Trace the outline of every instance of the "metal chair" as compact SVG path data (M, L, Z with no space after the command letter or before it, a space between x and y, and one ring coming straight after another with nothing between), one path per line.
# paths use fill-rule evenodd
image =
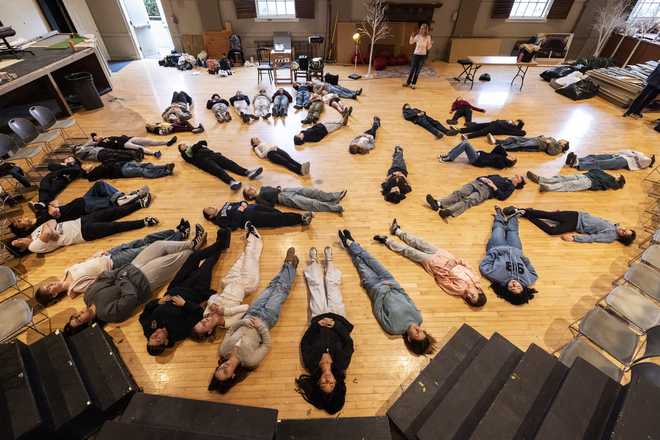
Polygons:
M270 57L271 48L261 47L257 49L257 64L258 82L260 83L264 74L268 74L269 82L272 83L273 81L273 68Z
M635 363L637 364L646 359L660 356L660 326L656 326L648 330L647 334L645 351L643 355L639 356Z
M646 264L653 267L658 270L660 270L660 245L655 244L651 246L645 250L641 256L641 261Z
M9 120L8 124L11 130L28 146L35 144L43 144L48 152L53 151L50 147L49 143L60 136L59 132L54 131L48 132L40 133L36 126L26 119L22 118L14 118Z
M643 382L646 384L652 384L659 388L660 388L660 365L650 362L639 362L634 364L631 368L631 384L635 383Z
M26 330L31 329L44 336L48 334L40 331L38 327L45 322L48 322L49 334L52 329L50 319L47 315L40 310L35 313L28 302L33 300L34 287L24 279L16 274L12 269L6 266L0 266L0 294L4 297L0 304L0 342L4 342L14 338ZM6 290L12 290L6 297L5 295ZM20 287L19 282L25 284L25 287Z
M650 328L660 324L660 309L655 303L632 286L627 285L623 285L615 288L606 296L605 301L607 308L645 333Z
M657 301L660 301L660 272L645 264L641 263L633 263L624 275L624 280L640 289L645 294L652 297Z
M610 361L597 350L591 347L585 338L577 337L570 341L562 350L560 354L559 359L563 364L570 368L577 357L580 357L619 383L623 374L620 368Z
M0 133L0 157L4 157L6 155L13 161L23 160L29 167L28 171L34 170L35 168L32 162L33 158L41 154L42 150L41 146L35 146L29 147L25 146L13 137Z
M608 353L621 363L627 366L631 363L637 351L640 339L640 336L633 331L626 323L608 312L603 308L596 306L587 313L580 321L577 327L571 325L571 329L576 331L587 338L593 343Z
M57 120L54 113L49 108L42 106L31 106L29 110L30 115L36 120L43 132L44 131L51 131L58 130L63 139L72 139L69 137L65 138L65 130L76 126L78 130L82 133L85 138L88 136L78 123L74 117Z

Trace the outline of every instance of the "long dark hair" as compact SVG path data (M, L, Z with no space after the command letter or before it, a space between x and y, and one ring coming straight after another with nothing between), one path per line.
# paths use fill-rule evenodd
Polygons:
M300 376L295 380L296 386L296 391L302 396L304 400L317 408L325 411L330 414L335 414L343 408L345 402L346 388L345 377L343 373L332 368L332 372L336 380L335 387L331 393L326 393L322 391L318 383L321 375L319 369L312 375L304 374Z
M535 289L523 285L523 291L519 294L514 294L508 290L507 284L502 285L501 283L492 282L491 287L498 297L502 298L508 302L513 305L522 305L527 303L533 299L536 292L539 292Z
M409 338L407 334L403 334L403 338L406 348L413 353L417 355L422 355L431 354L435 350L436 346L436 339L432 335L425 331L425 338L421 340L414 340Z
M66 296L66 292L64 291L60 292L54 297L49 294L46 288L46 284L41 284L36 290L34 297L37 302L43 306L46 307L53 305L60 301L60 300Z
M9 222L9 227L10 231L18 238L24 238L29 236L37 227L36 223L29 226L22 227L13 222Z
M217 391L221 394L225 394L235 385L241 382L246 379L246 378L252 370L247 368L240 364L236 368L234 372L233 376L228 379L224 380L220 380L215 377L215 371L217 370L217 366L208 386L208 391Z

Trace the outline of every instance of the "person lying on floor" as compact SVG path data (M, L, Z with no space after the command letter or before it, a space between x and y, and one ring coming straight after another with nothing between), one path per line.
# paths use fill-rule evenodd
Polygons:
M289 92L282 88L278 88L272 96L271 99L273 104L272 111L272 115L275 117L286 117L288 112L288 108L289 104L293 101L293 99Z
M154 217L146 217L140 220L126 221L115 221L149 205L151 196L147 194L143 197L121 206L116 206L95 211L84 215L78 219L61 222L50 220L37 227L28 237L18 238L12 241L10 244L21 251L28 250L34 253L48 253L65 246L99 239L123 232L139 229L146 226L154 226L158 224L158 219Z
M522 129L524 125L523 121L519 119L515 120L497 120L481 123L471 123L467 125L459 130L464 139L469 139L487 136L488 134L495 135L525 136L526 132Z
M77 158L70 156L58 163L54 162L48 162L47 167L49 172L40 180L38 192L38 201L46 206L52 201L73 181L86 175L81 163Z
M252 180L258 177L263 171L262 167L255 168L250 170L242 167L235 162L229 159L223 155L208 148L207 141L203 140L191 145L185 143L179 144L178 148L182 158L187 162L212 175L218 178L235 191L239 190L243 186L241 182L236 180L229 175L227 171L237 174L241 176L245 176Z
M327 192L313 188L297 187L284 188L280 187L263 186L258 190L253 186L248 186L243 191L244 199L248 201L254 201L258 204L273 207L278 204L291 208L314 212L335 212L341 214L344 210L340 203L347 193L346 189L339 192Z
M302 164L293 159L285 150L281 149L277 146L264 143L259 137L253 137L250 142L253 150L258 157L264 159L266 158L273 163L280 165L299 175L304 176L309 175L311 165L309 161L302 163Z
M137 177L151 179L164 177L172 175L175 167L175 163L169 163L162 165L158 165L146 162L140 163L132 161L126 162L104 162L88 171L87 170L86 177L89 181L96 181L100 179L136 178Z
M175 91L172 96L171 103L164 111L161 116L164 121L170 123L180 123L192 120L192 111L191 109L193 102L192 98L185 92L181 91L179 92Z
M424 111L412 107L407 103L402 106L402 111L404 119L422 127L432 134L438 139L442 138L444 135L453 136L458 134L458 131L452 127L448 128L444 127L441 123L428 115Z
M150 197L149 188L145 186L128 194L122 192L106 182L100 181L94 184L82 197L74 199L68 203L61 206L56 199L46 205L40 202L29 205L35 214L34 218L24 216L11 221L10 230L18 237L25 237L32 233L36 227L51 220L55 220L59 223L78 219L87 214L100 210L124 205L141 198L145 206L150 205Z
M340 98L345 99L355 99L362 94L362 89L354 90L349 89L343 86L335 85L322 81L318 79L312 79L312 86L315 93L320 93L324 91L331 93L337 94Z
M435 339L425 330L421 327L422 321L422 315L406 292L381 263L372 256L354 240L349 230L343 230L338 233L342 244L349 254L360 277L362 287L366 290L372 304L372 312L383 330L390 335L401 335L407 348L413 353L418 355L431 354L435 348Z
M294 136L294 145L301 145L307 142L319 142L329 134L346 126L347 124L350 112L345 112L340 121L318 123L309 128L301 131Z
M258 204L250 204L247 202L244 201L240 202L227 202L222 206L218 208L214 207L207 207L203 209L203 214L205 219L221 227L227 227L233 230L244 227L247 222L251 222L257 228L272 228L311 224L314 214L311 212L306 212L302 214L287 212L283 212L271 207Z
M253 100L254 114L258 117L260 117L265 120L271 117L271 98L267 94L265 87L260 87L257 94L254 96Z
M599 191L611 189L615 190L623 188L626 182L625 178L622 174L617 178L599 169L592 169L583 174L565 175L558 175L550 177L546 177L540 176L530 171L527 172L527 177L533 182L539 184L539 192L565 192L594 191Z
M299 110L303 108L307 108L310 101L313 90L311 83L303 83L293 82L292 86L296 92L295 102L294 109Z
M309 101L306 107L308 110L306 117L300 122L303 124L316 124L320 119L322 113L323 113L325 106L322 96L315 93L310 96Z
M166 348L171 348L178 342L183 340L190 336L195 325L203 319L203 310L202 306L214 292L210 287L214 268L220 257L221 253L229 247L231 235L229 229L219 228L215 243L203 249L197 250L190 255L171 281L163 297L149 301L139 317L139 321L143 329L144 335L147 339L147 351L150 355L155 356L162 354Z
M257 290L260 278L259 263L263 248L263 240L257 230L249 221L245 223L245 245L244 250L221 281L222 292L213 294L208 300L202 319L193 327L192 337L200 341L212 336L217 328L229 328L238 322L247 311L249 306L242 303L246 295Z
M498 175L490 175L480 177L466 184L458 190L441 199L436 199L430 194L426 195L426 200L430 207L440 215L443 219L451 216L456 217L462 214L471 207L478 205L489 199L494 198L501 201L508 199L516 189L520 190L524 187L525 181L523 177L518 175L508 178Z
M353 108L345 106L341 101L339 95L325 91L321 93L321 97L324 104L334 109L338 112L343 116L346 114L351 115Z
M117 323L125 321L134 313L137 308L148 301L152 294L164 286L167 282L183 265L193 251L202 247L206 240L206 232L200 228L194 239L186 241L157 241L149 245L136 256L132 262L122 267L101 273L94 282L87 289L84 295L85 308L71 315L63 330L65 335L70 336L82 331L94 322L109 323Z
M571 152L567 155L566 162L567 166L576 168L580 170L588 170L597 169L604 170L625 169L636 171L651 167L655 164L655 154L649 158L645 153L632 150L623 150L615 153L593 154L578 158L576 154Z
M174 136L167 141L159 141L141 137L133 137L125 135L118 136L100 137L95 133L91 133L89 144L104 148L115 149L139 150L145 155L152 155L157 158L161 158L161 152L159 151L152 152L148 147L157 146L172 146L176 141L178 137Z
M491 237L487 244L487 252L479 267L482 274L492 283L491 287L499 297L514 305L522 305L532 300L537 291L532 287L538 278L537 272L530 261L523 253L522 244L519 237L519 228L517 216L506 217L498 207L494 207L496 212L493 223Z
M170 135L173 133L186 132L190 132L197 134L204 132L205 130L202 124L200 122L197 126L193 126L189 121L180 121L176 122L158 122L145 124L145 130L149 133L162 136Z
M72 151L75 158L82 161L105 162L110 162L114 161L119 162L133 161L140 162L144 159L144 154L142 150L120 149L104 148L90 143L73 146Z
M486 304L487 299L481 287L479 275L462 259L458 259L448 251L437 247L403 230L394 218L390 227L390 233L400 239L395 241L386 235L374 235L374 240L386 245L389 249L421 265L435 280L437 285L448 294L461 297L469 305L475 307L481 307Z
M65 295L72 298L85 293L87 289L97 278L101 273L122 267L132 262L135 257L150 244L160 240L169 241L180 241L188 239L190 224L183 218L175 230L170 229L149 234L142 238L125 243L105 251L99 252L82 262L71 266L64 271L64 275L61 279L42 283L36 290L35 299L43 306L49 306L57 302ZM196 226L201 229L201 224Z
M510 206L502 210L504 214L510 216L519 216L527 219L548 235L561 235L562 239L566 241L582 243L610 243L617 241L627 246L633 243L636 237L635 230L628 228L624 228L616 224L586 212L570 211L543 211L530 208L520 209L514 206Z
M406 163L404 159L403 150L401 146L397 145L394 149L392 162L391 166L388 170L386 179L381 185L381 193L388 202L397 204L406 198L406 194L410 193L412 189L407 180L408 173Z
M300 348L302 363L307 373L299 376L296 380L297 391L305 401L330 414L336 414L344 407L346 392L346 371L349 367L354 349L351 335L354 326L347 320L340 286L342 275L333 262L331 247L325 247L324 252L324 265L319 264L317 248L311 248L309 252L310 260L304 271L304 275L309 292L309 308L311 317L310 324L300 342Z
M250 101L247 95L244 95L239 89L235 95L230 98L229 101L244 123L248 123L253 120L258 120L258 116L253 113L250 108Z
M508 151L537 152L544 152L553 157L569 150L569 141L562 139L558 140L552 137L540 136L533 137L513 136L508 137L502 140L497 140L491 133L488 137L488 142L501 147Z
M295 278L299 258L295 255L295 250L292 246L288 250L281 270L271 281L268 286L255 300L249 307L242 319L229 327L219 348L219 360L208 388L209 391L217 391L222 394L227 393L232 387L245 379L251 370L257 367L269 352L272 345L270 331L278 321L282 305L288 297Z
M363 133L359 134L350 142L349 147L349 152L352 154L366 154L376 147L375 146L376 133L378 129L381 125L381 121L378 116L374 116L371 128Z
M230 122L232 118L230 112L229 113L230 104L227 100L223 99L219 94L213 94L209 100L207 101L206 108L212 111L217 121L221 123L226 122Z
M500 146L496 146L490 153L482 150L475 150L468 140L463 140L456 146L446 154L438 156L441 162L452 162L464 153L467 157L468 163L477 167L490 167L498 169L502 169L512 167L516 164L517 160L514 158L509 158L506 150Z
M472 116L474 111L485 113L484 109L476 107L471 104L466 100L460 97L453 102L451 107L449 113L453 113L452 118L446 120L447 124L452 126L458 124L459 119L464 118L464 125L472 124Z

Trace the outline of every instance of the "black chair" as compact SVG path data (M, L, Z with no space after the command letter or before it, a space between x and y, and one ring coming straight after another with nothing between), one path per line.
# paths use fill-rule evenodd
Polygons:
M258 82L260 83L263 75L265 74L268 75L269 81L271 84L273 81L273 68L270 56L271 48L261 47L257 49L257 62Z
M14 48L7 40L8 37L16 36L16 31L10 26L4 26L0 20L0 38L2 41L0 45L4 45L4 48L0 48L0 56L7 55L13 55L21 53L29 53L33 55L35 53L29 50L19 49Z
M635 382L635 383L641 380L648 384L651 383L660 389L660 366L652 362L641 362L633 365L631 369L631 383Z

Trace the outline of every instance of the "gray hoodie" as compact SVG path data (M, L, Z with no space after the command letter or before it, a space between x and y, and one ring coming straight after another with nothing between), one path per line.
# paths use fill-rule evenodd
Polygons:
M496 246L489 250L479 266L481 273L492 282L505 285L512 279L518 280L522 284L527 287L532 286L536 281L538 276L533 266L528 258L522 254L521 250L517 248L509 246Z
M135 309L149 300L152 292L150 284L144 274L135 266L129 264L121 268L101 273L93 284L87 289L84 299L87 306L96 305L96 317L103 322L121 322L126 320L134 313Z

